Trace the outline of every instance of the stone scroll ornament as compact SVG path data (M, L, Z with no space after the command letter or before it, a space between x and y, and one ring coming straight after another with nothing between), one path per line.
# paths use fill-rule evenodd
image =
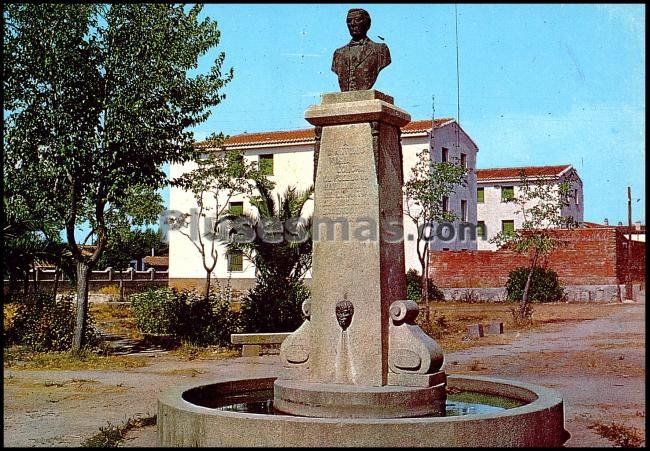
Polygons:
M391 321L389 328L389 370L395 373L430 374L439 370L443 363L443 353L438 343L426 334L414 323L419 311L419 306L412 300L400 300L392 303L389 310Z
M371 24L370 14L362 9L350 9L347 16L347 25L352 39L348 44L336 50L333 56L332 69L337 75L340 88L342 92L349 91L368 90L372 88L377 79L379 72L391 63L390 53L387 44L373 42L366 36Z
M285 339L281 345L280 353L281 359L285 367L291 368L291 367L303 369L307 369L310 355L311 339L311 300L305 300L302 305L302 311L305 319L302 325L291 335Z

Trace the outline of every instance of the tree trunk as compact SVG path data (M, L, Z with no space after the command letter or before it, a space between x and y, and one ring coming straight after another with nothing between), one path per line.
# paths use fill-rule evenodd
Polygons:
M59 278L59 274L60 270L58 264L56 267L55 265L55 270L53 286L53 297L56 302L56 297L58 289Z
M38 268L34 265L32 269L33 277L33 292L35 295L38 291L39 286L38 275Z
M205 298L206 300L209 298L210 290L211 275L211 271L207 272L206 270L206 277L205 294Z
M23 291L25 296L27 296L29 293L29 271L28 269L24 271L23 276Z
M7 298L8 302L9 302L13 301L15 293L16 287L16 277L14 272L13 271L9 274L8 293Z
M530 268L522 297L522 305L524 306L528 303L530 284L531 286L532 277L534 269L535 269L538 256L537 252L535 252Z
M428 322L430 318L429 313L431 309L430 306L430 302L428 292L428 280L426 272L426 269L423 269L423 272L421 276L421 297L424 302L425 306L425 316Z
M78 354L81 350L84 344L84 334L87 324L88 297L89 287L90 266L84 262L77 262L77 308L76 321L73 339L72 350L73 353Z
M430 315L431 309L429 292L428 261L428 242L425 243L423 271L422 274L422 296L426 303L426 314L427 324L431 321Z
M124 300L124 289L123 274L123 270L120 269L119 274L120 272L120 302L123 302Z

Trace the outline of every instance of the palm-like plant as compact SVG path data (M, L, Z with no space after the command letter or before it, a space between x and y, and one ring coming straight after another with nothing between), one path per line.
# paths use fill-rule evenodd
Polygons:
M302 210L313 194L313 186L304 191L299 190L294 187L288 187L283 194L274 195L265 185L258 185L259 196L251 198L251 204L257 210L256 214L243 214L244 220L257 229L254 239L248 242L240 243L233 241L228 244L228 252L241 252L255 265L257 272L257 284L245 297L242 307L242 323L246 332L292 331L299 326L301 319L301 303L309 296L309 292L302 282L302 278L311 267L312 244L311 235L311 215L307 218L301 217Z

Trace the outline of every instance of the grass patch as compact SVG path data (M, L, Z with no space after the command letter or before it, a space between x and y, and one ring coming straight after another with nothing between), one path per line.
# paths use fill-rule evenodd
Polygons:
M116 335L128 338L140 339L144 336L138 330L136 324L134 315L130 305L124 304L90 303L89 311L96 326L103 331Z
M13 318L18 307L18 303L4 303L3 306L3 321L4 331L6 332L13 322Z
M235 357L239 355L237 350L215 346L209 346L205 347L197 346L187 342L183 342L180 346L172 350L170 354L184 361L199 360L225 359Z
M121 441L123 441L127 433L132 429L155 425L156 423L156 415L146 417L138 417L130 418L124 423L120 425L112 425L109 421L107 427L100 427L100 432L97 434L85 440L80 446L83 447L116 448Z
M593 429L596 433L610 441L613 442L616 447L633 448L637 448L642 446L644 442L644 438L641 432L636 428L624 426L623 424L613 422L610 424L605 424L600 422L596 422L588 426L589 429Z
M197 368L189 368L187 369L176 369L164 371L158 374L167 375L187 376L194 377L200 374L204 374L206 372Z
M486 405L508 409L519 407L526 403L515 399L481 393L475 392L459 391L461 392L449 392L446 398L451 401Z
M148 364L146 360L141 358L124 356L104 356L95 354L89 351L84 351L78 356L68 352L32 352L20 346L14 346L4 349L3 355L5 368L28 370L72 370L95 369L126 369L142 367Z

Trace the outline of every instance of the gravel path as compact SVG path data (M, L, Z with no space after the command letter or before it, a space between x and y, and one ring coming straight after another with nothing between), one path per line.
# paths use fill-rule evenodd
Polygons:
M446 355L445 370L449 373L490 375L554 388L564 395L566 427L572 435L566 446L613 446L610 442L594 433L588 426L596 421L610 422L615 421L638 428L645 435L645 302L634 304L602 305L609 311L607 316L600 319L548 325L539 330L513 335L511 344L482 346ZM275 375L279 368L278 357L273 355L255 358L179 361L166 353L141 357L152 361L148 367L119 371L33 371L4 369L4 446L76 446L108 424L120 424L135 416L149 416L156 413L156 400L160 391L177 384L209 382L216 378L265 377ZM157 446L156 426L131 430L122 446L132 447Z

